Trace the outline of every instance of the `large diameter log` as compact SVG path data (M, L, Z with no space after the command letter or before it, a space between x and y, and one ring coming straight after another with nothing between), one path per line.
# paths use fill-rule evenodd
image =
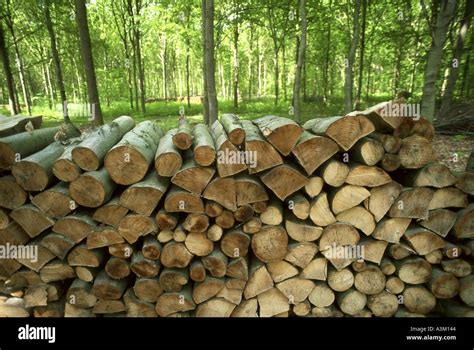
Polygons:
M206 199L215 201L227 209L234 211L237 209L237 203L236 194L235 181L233 177L228 177L224 178L220 177L215 177L207 186L203 193L203 197Z
M427 314L433 310L436 304L436 299L434 295L423 286L407 286L404 290L402 295L403 297L403 303L406 308L411 312L421 314Z
M376 222L380 221L390 209L392 205L398 197L402 189L402 186L396 182L392 181L392 182L386 184L378 187L372 188L370 192L370 196L364 203L365 207L373 214Z
M346 210L356 206L370 196L370 192L366 189L364 187L352 185L347 185L331 190L329 194L329 202L331 206L332 212L336 215Z
M404 234L405 238L418 255L425 255L430 253L438 249L442 249L446 246L446 242L441 237L430 231L415 225L410 226Z
M363 138L356 143L351 149L349 155L351 160L370 166L376 165L383 158L384 154L384 148L381 142L370 138Z
M436 210L430 210L428 218L419 222L420 225L436 233L442 237L446 237L448 233L454 225L457 217L455 212L445 209L438 209Z
M470 204L467 208L460 210L457 214L457 218L453 228L453 233L455 237L460 238L467 238L471 239L474 238L474 204Z
M457 278L453 274L445 272L440 269L435 267L433 269L431 278L428 285L431 291L436 298L441 299L450 299L457 295L460 288L460 284Z
M83 173L79 178L70 183L69 189L70 195L75 202L82 206L93 208L96 208L104 204L111 199L114 190L116 185L111 179L108 172L105 168L101 168L100 170Z
M214 245L212 241L208 239L205 232L190 232L186 237L184 243L188 251L192 254L199 256L206 256L210 254L214 249Z
M283 164L271 169L260 175L260 178L267 187L272 190L275 195L281 200L283 201L289 196L303 187L308 183L308 179L302 174L294 167L288 164ZM285 181L281 181L281 179L285 179Z
M444 187L436 190L428 206L429 210L432 210L444 208L466 208L469 204L467 194L458 189L454 187Z
M0 178L0 207L8 209L15 209L21 206L26 203L28 196L26 191L18 184L13 176L9 175Z
M15 259L21 264L31 270L38 272L49 262L55 258L54 254L47 249L40 245L40 241L37 237L36 239L30 241L23 249L23 254Z
M424 219L428 218L428 211L429 211L427 203L429 203L433 197L434 193L431 189L420 187L422 188L405 189L400 193L399 197L395 200L390 209L388 213L389 217L399 217L420 219Z
M216 152L215 148L214 141L206 125L202 124L195 125L193 130L194 142L194 147L193 152L196 163L202 166L208 166L212 164L215 160L216 156Z
M289 155L296 144L303 130L300 126L291 119L274 116L267 116L254 120L253 123L258 126L261 132L266 138L279 152L285 156Z
M68 265L66 261L58 259L54 259L43 267L40 272L41 280L46 283L58 281L62 281L68 279L76 277L74 269Z
M381 262L388 244L387 242L377 240L370 237L363 237L359 242L357 246L353 247L353 248L350 252L353 258L354 254L356 258L360 261L361 258L368 262L372 262L376 264L380 265Z
M368 187L375 187L379 186L384 185L392 181L391 177L382 169L374 166L363 165L355 163L350 163L350 170L345 181L347 183L351 185L363 186Z
M410 119L408 118L400 118L401 113L405 113L402 115L407 115L409 111L407 111L405 106L397 102L391 101L384 101L368 108L363 111L354 111L347 114L348 117L363 116L367 118L372 122L374 126L377 131L386 132L392 132L402 123L402 119Z
M128 208L123 207L119 203L119 199L117 196L110 200L110 201L98 208L97 208L92 217L92 219L106 225L109 225L117 228L123 218L128 212Z
M434 163L430 163L420 169L413 171L408 172L403 178L403 184L407 186L414 187L430 187L441 188L455 185L457 179L445 165L441 164Z
M351 225L343 223L334 223L324 228L322 235L319 242L319 246L322 251L325 250L331 249L338 246L355 246L359 240L360 236L357 230Z
M276 288L272 288L259 294L257 298L259 307L259 317L272 317L285 312L289 311L290 305L287 298Z
M69 190L67 184L61 182L46 190L38 193L30 202L40 209L47 215L57 219L63 217L67 215L72 211L76 209L76 205L69 195Z
M215 144L217 152L217 170L220 177L226 177L234 175L247 169L245 157L242 157L240 151L228 139L222 124L217 119L211 127L211 131Z
M228 137L232 144L236 145L236 146L241 144L244 142L246 134L244 129L240 120L236 115L232 114L223 114L221 117L221 121L222 125L227 133Z
M177 133L178 129L171 129L160 139L158 147L155 156L155 168L157 173L161 176L172 177L181 168L182 164L182 159L180 151L173 143L173 138Z
M363 116L344 117L336 116L337 117L311 119L303 125L304 129L312 132L317 135L322 135L330 137L332 139L345 151L349 150L357 141L375 130L374 126L370 121L370 120Z
M283 259L287 253L288 245L288 236L284 228L280 226L264 226L260 231L252 236L251 246L254 253L261 261L266 262Z
M97 249L89 250L85 244L79 244L72 249L69 253L67 257L68 264L71 266L76 266L99 267L104 262L105 258L105 251L101 249Z
M212 167L203 167L198 165L193 158L192 155L186 154L184 162L181 168L174 175L171 179L172 183L184 189L196 194L201 194L213 177L215 173L215 169Z
M76 146L80 143L81 139L80 138L76 138L69 141L71 142L66 146L61 156L54 161L52 170L54 175L60 180L66 182L71 182L78 178L82 172L78 165L72 160L72 152Z
M410 258L399 261L396 261L395 264L397 267L397 274L400 279L404 282L410 284L422 284L427 282L430 280L432 273L432 268L431 264L424 259L420 258Z
M4 137L20 133L24 131L27 124L31 125L34 130L40 129L42 122L42 116L25 116L17 115L15 116L0 116L0 137Z
M121 194L119 203L124 207L129 209L139 214L150 216L155 209L167 189L169 183L168 179L157 175L154 171L151 171L143 180L130 186Z
M94 171L100 168L107 153L114 145L118 143L125 133L129 132L135 125L134 120L130 117L124 115L113 120L111 123L104 125L89 133L81 143L72 150L72 159L80 168L86 171Z
M201 198L197 195L188 192L173 186L168 192L165 199L164 206L165 211L173 213L177 212L196 213L204 213L204 204Z
M397 118L402 120L401 121L400 125L394 130L393 134L398 137L405 138L409 136L416 135L423 137L430 142L432 142L435 132L434 125L424 117L420 117L414 116L417 118Z
M43 149L55 141L55 137L60 131L68 137L78 136L76 129L62 126L60 127L54 127L35 130L31 132L25 132L5 137L0 139L0 169L6 169L30 155Z
M48 216L43 212L31 204L27 204L23 206L14 210L10 213L10 217L18 223L25 231L31 238L38 236L42 232L55 224L55 221Z
M159 126L155 123L151 121L144 121L139 124L133 129L124 135L120 141L107 153L104 163L107 170L114 182L123 185L129 185L138 182L143 179L148 171L150 165L153 161L159 141L163 134Z
M312 135L310 132L304 131L299 138L295 146L291 151L299 163L305 170L308 175L311 175L318 167L335 154L338 152L338 146L335 142L328 138L321 136Z
M61 142L56 141L40 151L21 160L12 166L12 174L20 185L27 191L41 191L48 187L53 182L53 176L52 169L54 161L63 153L64 147Z
M111 256L113 257L110 257L105 266L105 270L108 276L114 279L121 279L126 277L130 275L131 270L130 269L130 264L128 260L115 257Z
M173 136L172 140L174 145L181 150L186 150L190 148L193 142L192 128L188 121L185 117L181 117L178 122L178 127L177 132Z
M434 159L434 154L432 145L430 141L422 137L417 135L413 135L402 140L402 145L399 151L400 163L403 168L410 169L418 169L424 166L430 162Z

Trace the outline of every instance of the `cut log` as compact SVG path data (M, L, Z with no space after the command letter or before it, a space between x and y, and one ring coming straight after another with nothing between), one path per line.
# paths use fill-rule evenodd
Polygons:
M350 159L363 164L370 166L377 164L383 158L384 154L384 148L381 142L371 138L363 138L354 144L349 153Z
M296 217L302 220L306 220L309 216L310 210L310 204L308 200L307 200L305 196L299 193L295 193L289 197L287 202L288 206L288 207Z
M63 153L64 147L61 142L56 141L40 151L17 162L12 166L12 173L19 185L28 191L41 191L48 187L53 181L54 175L53 177L52 169L54 161Z
M253 317L258 317L257 313L257 309L258 305L257 298L252 298L254 299L245 300L240 303L234 310L231 315L231 317L244 317L248 318Z
M313 176L308 178L308 182L304 187L304 192L312 199L321 193L324 183L323 179L317 176Z
M127 317L157 317L157 315L154 304L147 302L137 298L132 288L129 288L124 294L123 299L126 309L127 313L126 314Z
M435 132L434 126L424 117L418 118L398 118L402 120L400 124L394 131L394 135L398 137L404 138L413 135L418 135L425 138L430 142L432 142Z
M224 287L224 279L207 276L204 281L196 283L193 290L193 299L198 305L216 296Z
M344 186L334 189L329 193L328 198L332 211L336 215L348 209L355 207L363 201L370 196L370 192L366 189L364 187L351 185L344 185Z
M284 228L280 226L263 226L259 232L253 235L251 244L254 254L262 261L266 262L283 259L287 253L288 245L288 236Z
M136 242L141 236L145 236L149 234L157 231L157 227L155 222L151 217L135 214L129 214L123 218L119 225L118 232L128 243L132 244Z
M362 259L379 265L381 262L388 244L387 242L377 240L370 237L364 237L359 241L358 245L353 248L351 252L353 256L355 254L359 260Z
M331 306L335 300L335 295L331 288L324 282L319 281L315 283L315 286L309 295L308 299L312 305L321 308Z
M299 138L296 145L292 150L292 153L309 176L320 166L338 152L339 148L335 142L328 138L314 135L306 131L304 131Z
M219 176L223 178L237 174L247 169L245 157L241 155L240 151L229 141L222 125L217 119L211 127L211 134L214 140L217 152L217 169Z
M233 227L235 222L234 216L232 212L228 210L224 210L220 215L215 218L215 221L217 225L224 229L228 229Z
M334 247L341 246L355 246L359 240L360 236L358 232L352 225L341 223L335 223L324 228L322 235L319 241L319 246L322 251L330 249Z
M345 181L347 183L351 185L363 186L368 187L375 187L379 186L384 185L391 182L391 178L385 171L380 168L373 166L362 165L355 163L350 163L350 170Z
M237 222L245 222L249 220L253 217L254 213L254 210L252 206L248 204L244 204L246 205L239 206L235 212L234 213L234 217Z
M386 284L386 290L391 293L395 295L401 294L406 286L402 280L395 276L391 276L387 279Z
M181 291L183 287L188 283L189 279L189 273L187 269L164 268L160 274L159 279L159 283L164 292L177 292Z
M363 260L356 260L351 263L351 266L355 273L356 272L360 272L364 271L367 267L367 263Z
M383 157L379 164L382 169L388 172L392 172L396 170L400 167L400 159L398 155L396 154L392 154L386 153Z
M285 223L285 228L290 238L298 242L309 242L316 241L322 235L323 229L320 227L302 221L290 216L286 218Z
M179 188L174 185L169 191L166 196L164 204L165 211L173 213L174 212L199 213L204 213L204 205L202 199L197 195L190 193Z
M300 275L301 278L316 280L325 281L327 280L327 259L322 257L318 257L311 261L302 271Z
M472 273L472 269L470 264L466 261L461 259L451 259L449 260L445 260L441 261L441 265L444 271L451 273L458 278L468 276Z
M41 279L44 283L48 283L57 281L61 281L72 278L77 277L73 268L66 263L68 262L58 259L54 259L43 267L40 272Z
M126 116L122 116L115 119L110 123L102 126L89 133L81 143L72 150L72 159L82 170L89 171L94 171L100 168L103 163L103 159L107 153L114 145L118 143L125 133L129 132L135 125L134 120L130 117Z
M34 239L29 242L26 247L23 248L23 254L20 253L16 259L19 263L33 271L38 272L49 262L56 257L47 249L40 245L40 239Z
M240 206L247 204L255 204L260 202L264 202L268 201L269 197L263 184L257 179L251 177L245 174L240 174L235 177L235 188L237 205Z
M232 114L223 114L221 117L221 121L222 125L227 133L228 137L232 144L237 146L243 143L245 139L246 134L244 129L240 120L236 115Z
M67 184L61 182L46 190L35 195L30 202L40 209L47 215L53 218L57 219L65 216L72 211L76 209L76 204L74 203L69 195L69 190Z
M174 176L181 167L182 165L182 159L180 149L175 146L173 139L178 134L178 129L171 129L161 138L155 155L155 168L158 175L168 177Z
M366 270L356 273L354 280L354 287L359 291L367 295L375 295L380 293L384 290L386 282L386 278L383 272L377 266L373 265L367 265Z
M329 207L329 205L326 193L323 192L317 196L311 203L310 212L310 218L312 222L316 225L321 226L327 226L336 222L336 219L333 214Z
M402 189L402 186L396 182L393 181L384 185L371 189L370 193L370 197L364 202L365 207L373 214L376 222L380 221L390 209L392 205L398 197Z
M441 164L434 163L430 163L422 168L414 171L408 172L406 174L403 178L403 184L407 186L414 187L430 187L441 188L445 187L452 186L456 183L457 179L445 165Z
M342 312L349 315L356 315L362 311L366 305L367 301L367 296L355 289L351 288L337 295L337 302Z
M185 242L188 233L183 227L183 225L179 224L173 231L173 238L171 238L177 242ZM164 231L163 231L161 232L166 232Z
M245 132L245 151L253 155L255 162L249 166L249 173L251 174L260 172L274 167L283 163L282 157L274 147L264 139L259 130L259 128L250 121L242 120L242 125Z
M57 257L61 259L65 258L70 250L75 246L75 242L68 238L62 235L53 233L49 233L41 239L41 245L47 249Z
M302 174L294 167L290 165L285 163L267 171L261 174L260 178L265 185L282 201L283 201L289 196L303 187L308 183L308 179ZM285 178L284 182L280 181Z
M427 188L419 187L421 188L405 189L400 193L399 197L395 200L390 209L388 213L389 217L399 217L421 219L428 219L428 208L427 203L429 203L433 197L434 193L433 191Z
M432 210L446 208L466 208L469 204L468 200L467 195L460 190L454 187L445 187L434 191L434 195L429 203L429 210Z
M66 299L68 304L72 305L78 308L89 308L94 306L98 302L97 297L93 294L92 289L92 285L79 279L75 279L72 283L67 292Z
M403 302L405 307L411 312L419 314L427 314L433 310L436 303L436 299L431 292L422 286L407 286L403 292Z
M288 245L288 252L284 258L287 261L296 266L301 268L305 268L311 262L318 251L318 247L316 244L309 242L302 243L292 243Z
M281 202L276 200L272 200L267 206L267 207L264 212L263 211L260 215L260 219L263 224L270 225L280 225L283 221L283 213L282 204Z
M335 116L337 117L311 119L303 125L304 129L312 132L317 135L324 135L329 137L332 139L345 151L349 150L358 140L371 133L375 130L374 126L370 121L370 120L363 116L345 116L347 117Z
M207 238L213 242L216 242L220 240L224 232L222 227L216 224L212 224L207 231L206 236L207 234Z
M61 234L75 242L77 244L89 235L90 233L96 229L96 223L89 217L87 212L78 212L67 216L61 219L56 222L52 229L56 233Z
M223 211L223 207L218 203L211 200L207 200L205 203L205 212L208 217L214 218L220 215Z
M192 294L191 287L188 285L179 292L175 293L165 293L159 296L156 305L156 312L159 316L164 317L168 316L177 312L182 312L196 309L196 305L192 298Z
M117 229L110 226L99 226L87 236L87 241L86 241L88 249L94 249L108 246L124 242L123 237L118 233Z
M148 171L149 167L154 160L159 141L163 134L159 126L155 123L151 121L145 121L140 123L133 129L124 135L121 140L107 153L104 163L107 170L114 182L123 185L130 185L140 181L144 178Z
M459 295L462 301L467 305L471 307L474 307L474 275L470 275L465 277L464 277L459 280L460 284L460 286Z
M354 276L349 268L345 268L338 271L331 268L328 273L327 282L331 289L337 292L341 292L345 291L349 289L353 286L354 282Z
M164 245L161 255L160 260L162 265L166 267L170 267L183 268L189 265L194 255L189 252L184 243L174 242L169 242Z
M28 196L26 191L18 184L13 176L8 175L6 176L0 177L0 206L7 209L15 209L20 207L26 203Z
M311 305L309 301L305 300L304 302L295 304L292 309L293 313L297 316L302 317L309 315L309 314L311 311Z
M142 253L145 258L152 260L158 260L161 254L162 248L162 246L160 242L154 236L150 235L149 235L144 238L142 249Z
M470 204L467 208L460 210L457 214L457 218L454 226L452 231L455 237L460 238L467 238L471 239L474 238L474 204Z
M399 243L400 239L408 228L412 219L406 218L383 218L377 225L372 235L373 238L391 243Z
M326 162L318 169L317 173L321 176L325 183L333 187L338 187L342 185L345 181L350 170L348 165L335 159L331 159Z
M209 219L206 215L197 213L191 213L186 216L186 218L183 223L183 228L188 231L193 232L205 232L207 229L209 225Z
M173 143L178 149L182 150L186 150L190 148L193 142L192 128L188 121L185 117L181 117L178 122L178 128L172 139Z
M204 266L202 262L198 260L196 260L191 263L189 270L190 279L196 282L201 282L205 279L206 275L206 271Z
M234 259L233 259L228 263L227 270L226 272L227 276L239 279L245 281L247 281L249 277L248 264L247 258L245 257L239 257Z
M123 301L121 300L104 300L100 299L97 303L92 309L95 314L104 315L114 315L126 311L126 307Z
M245 299L249 299L259 295L273 288L274 283L265 265L258 261L252 260L251 265L250 272L250 276L246 286L244 290L244 295ZM289 305L287 299L285 298L287 304Z
M220 204L224 207L229 210L235 211L237 209L236 194L235 182L233 177L223 178L215 177L207 186L204 191L203 196L205 199L212 200Z
M118 280L110 278L105 271L101 271L97 276L94 282L92 290L95 296L101 299L114 300L120 299L123 295L128 285L128 279L122 279Z
M452 274L435 267L433 270L431 278L428 285L431 291L436 298L441 299L450 299L457 295L460 289L460 285L458 279Z
M443 258L443 254L441 250L436 250L432 252L424 256L424 257L430 264L435 265L441 263L441 262Z
M126 277L130 275L131 270L130 269L130 265L128 260L115 257L111 256L113 257L110 257L105 266L105 270L108 276L114 279L121 279Z
M155 209L163 195L166 191L169 183L168 179L163 177L157 176L155 172L151 171L143 180L130 186L121 194L119 203L124 207L129 209L141 215L150 216Z
M99 268L90 267L82 266L77 266L76 268L75 266L75 271L77 278L78 278L85 282L93 282L100 270Z
M11 166L36 152L38 152L54 142L56 135L60 132L68 138L69 137L78 136L75 129L62 126L58 127L45 128L28 132L24 132L9 136L0 139L0 169L6 169L11 167Z
M184 162L180 170L176 171L171 180L172 183L186 190L196 194L201 194L213 177L215 173L215 169L211 167L204 167L200 166L196 163L191 155L186 154Z
M426 283L430 280L432 272L432 265L425 260L421 258L410 258L399 261L396 261L395 264L397 267L397 274L400 279L404 282L413 285Z
M399 306L397 297L394 295L386 291L382 291L379 293L374 295L370 295L367 300L367 306L376 317L389 317L393 316L396 312Z
M208 166L214 163L216 156L216 152L215 148L214 141L206 125L202 124L195 125L193 130L194 142L194 147L193 152L196 163L202 166Z
M63 153L54 161L52 171L55 176L61 181L66 182L71 182L78 178L82 172L78 165L73 161L72 156L72 152L76 146L81 142L81 138L71 139L69 145L66 146Z
M214 246L213 242L207 238L205 232L190 232L187 236L185 241L185 245L189 252L197 256L206 256L210 254L213 250Z
M101 266L105 259L105 252L101 249L97 249L91 250L87 249L86 244L79 244L73 248L70 252L67 257L68 264L71 266L78 266L97 267Z
M445 247L442 250L443 255L449 258L449 259L453 259L459 257L463 252L462 248L458 245L453 244L449 242L447 242Z
M390 245L388 250L389 256L396 260L400 260L417 253L412 248L405 244L401 243L397 244L392 244Z
M34 308L34 312L33 313L34 317L45 317L49 318L53 317L57 318L64 317L65 304L64 301L60 300L61 301L52 302L45 306L38 306Z
M290 153L295 146L303 130L297 123L290 119L274 116L267 116L254 120L253 123L258 126L260 130L267 140L282 154L286 156Z
M93 220L97 221L106 225L110 225L117 228L120 222L127 213L128 209L124 207L119 204L119 197L115 197L107 203L103 205L96 210L92 216Z
M224 233L220 246L221 250L226 256L232 258L244 257L247 255L250 244L250 236L238 229L237 229Z
M357 206L350 209L344 211L340 213L336 216L337 221L344 222L348 223L352 225L363 232L367 236L371 235L375 228L375 221L373 215L367 210L361 206Z
M157 212L156 217L156 222L159 229L163 231L166 230L173 230L176 226L178 222L178 215L173 213L169 213L162 209L161 209Z
M25 116L17 115L15 116L0 116L0 137L4 137L20 133L24 131L27 124L31 124L34 130L40 129L42 122L42 116Z
M454 225L456 220L456 213L453 212L446 209L439 209L435 210L430 210L428 218L419 222L420 225L436 233L442 237L446 237L448 233Z
M303 302L309 295L315 287L315 283L309 280L296 277L284 280L276 285L276 286L287 298L289 304L293 304Z
M396 266L389 258L385 257L383 257L381 262L380 264L380 268L383 273L387 276L389 276L395 273L396 271Z
M399 115L408 115L412 118L412 115L409 115L410 111L408 111L406 106L396 101L385 101L370 107L363 111L354 111L346 115L349 117L362 116L367 117L373 124L377 131L386 131L391 132L395 129L401 124L403 118ZM404 119L410 119L409 117Z
M267 263L266 267L267 267L270 274L274 282L277 283L281 282L287 279L298 275L298 269L288 262L282 260L278 260Z
M137 278L133 287L134 294L141 300L150 303L155 303L160 295L164 292L157 278Z
M222 252L217 245L216 245L213 251L207 256L202 258L201 260L205 268L210 272L212 276L220 278L225 276L227 268L228 259Z
M472 172L466 172L459 174L457 177L457 181L455 185L457 188L468 194L472 196L474 196L474 173Z
M254 212L259 214L263 213L266 209L268 205L268 202L266 201L260 201L262 202L257 202L252 204L252 206L254 210Z
M99 169L101 170L84 173L77 179L70 183L69 190L71 198L80 205L85 207L96 208L106 203L111 199L116 185L111 179L107 171L108 170L104 168Z
M55 224L55 221L48 216L43 212L34 206L30 204L26 204L14 210L10 213L10 217L21 226L26 233L32 238L37 236L47 229Z
M0 207L0 229L3 229L7 227L10 221L10 220L7 213L2 209Z
M402 145L400 149L398 155L399 153L401 167L408 169L417 169L421 168L433 160L434 160L434 154L432 145L430 141L422 137L417 135L413 135L402 140Z
M418 255L425 255L430 253L438 249L441 249L445 247L446 243L442 238L430 231L420 227L416 225L411 225L404 234L404 237L408 242L412 248L416 251Z
M207 301L197 306L195 315L198 317L229 317L232 313L236 306L236 305L224 299L219 297L220 298L214 298Z

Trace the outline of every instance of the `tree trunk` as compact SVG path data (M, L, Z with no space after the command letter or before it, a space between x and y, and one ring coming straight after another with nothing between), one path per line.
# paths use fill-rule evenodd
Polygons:
M437 15L435 27L432 36L432 41L425 68L423 92L421 103L421 114L433 122L435 115L436 93L436 83L438 76L442 59L444 46L448 31L456 6L456 0L440 0L440 9Z
M208 91L207 68L207 51L206 28L206 0L202 0L201 7L201 11L202 23L201 27L202 35L203 60L202 64L203 76L203 119L204 123L208 126L212 124L209 119L209 101Z
M209 113L209 125L212 125L217 118L218 110L218 106L215 82L215 68L214 45L214 0L203 0L205 3L205 44L205 59L208 97Z
M86 75L88 91L89 101L91 105L92 118L96 125L103 125L103 120L98 91L95 71L88 23L87 16L87 12L85 4L85 0L75 0L76 16L76 20L79 32L81 52L83 58Z
M307 25L305 5L305 0L300 0L301 29L301 37L298 50L298 54L297 61L294 84L293 95L293 102L295 122L296 120L298 123L301 121L300 108L300 94L301 76L302 68L304 64L305 55L306 49L306 41Z
M0 23L0 57L2 61L8 90L9 98L10 111L11 115L15 115L19 112L17 109L14 82L9 60L9 55L6 47L4 37L4 32Z
M236 13L234 20L233 43L233 105L236 110L238 107L238 98L239 76L239 67L238 48L239 30L239 26L238 9L234 1L234 5Z
M357 48L359 39L359 22L360 4L360 0L355 0L355 6L353 18L353 30L351 44L348 56L345 62L346 62L345 76L344 89L345 112L348 113L352 110L353 106L352 96L353 88L353 67Z
M359 71L357 91L356 102L356 110L360 109L361 98L362 86L363 71L365 47L365 39L366 21L366 17L368 2L367 0L362 0L362 24L361 39L359 63ZM401 57L401 50L398 54L399 57Z
M133 23L134 31L133 29L135 39L136 49L136 56L138 68L138 73L140 92L140 102L141 111L144 115L146 111L145 104L145 84L144 69L142 59L141 50L141 46L140 39L141 41L140 20L138 19ZM136 6L136 16L140 17L141 0L136 0L135 4Z

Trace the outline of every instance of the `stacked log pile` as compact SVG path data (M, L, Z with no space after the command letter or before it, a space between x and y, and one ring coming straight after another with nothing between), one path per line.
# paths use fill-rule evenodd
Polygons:
M145 121L135 125L133 119L123 116L106 125L77 137L66 128L41 129L0 138L0 253L0 316L70 317L85 316L231 316L235 317L306 316L324 317L351 316L419 316L423 315L474 316L474 277L472 270L474 243L474 173L454 174L447 168L434 162L431 141L435 130L425 119L384 117L380 105L348 116L309 120L302 127L289 119L271 115L249 122L227 113L209 127L201 124L192 126L184 117L173 130L162 130L156 122Z

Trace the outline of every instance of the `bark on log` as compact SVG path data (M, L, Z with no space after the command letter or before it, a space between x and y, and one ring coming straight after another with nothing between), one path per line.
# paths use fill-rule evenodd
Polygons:
M265 116L253 121L254 124L258 126L260 130L265 137L279 152L285 156L289 155L295 146L300 136L303 132L303 129L296 123L290 119L274 116Z
M171 177L175 175L177 171L181 168L182 164L182 159L180 150L174 144L173 139L176 135L179 129L171 129L161 138L155 155L155 168L158 175L166 177Z

